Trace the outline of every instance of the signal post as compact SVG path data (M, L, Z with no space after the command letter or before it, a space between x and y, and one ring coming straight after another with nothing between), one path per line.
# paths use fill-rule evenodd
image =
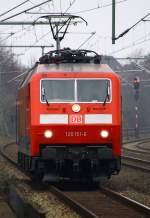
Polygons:
M134 108L135 110L135 137L139 137L139 109L138 105L139 95L140 82L140 78L139 77L135 77L133 81L133 85L135 93L134 91L135 106Z

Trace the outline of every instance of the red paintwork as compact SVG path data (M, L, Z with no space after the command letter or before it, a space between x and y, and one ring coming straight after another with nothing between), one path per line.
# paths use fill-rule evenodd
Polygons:
M19 130L19 136L26 136L30 138L31 144L30 150L27 152L21 145L19 149L23 152L29 153L29 155L34 156L39 155L39 144L90 144L113 143L113 153L116 157L121 155L121 111L120 88L120 80L117 74L111 72L93 73L95 72L89 73L38 73L38 72L33 75L29 83L24 87L19 90L19 111L20 115ZM73 113L72 108L73 103L53 103L48 106L46 103L40 103L40 80L44 78L107 78L111 79L112 83L112 102L105 105L98 103L79 103L81 108L80 113ZM77 124L71 122L71 117L69 124L65 125L59 124L50 125L46 124L40 124L40 114L60 114L79 115ZM106 124L108 125L100 124L84 124L84 114L113 114L113 120L112 124ZM105 129L110 131L110 136L106 139L102 139L99 134L101 129ZM50 139L45 139L43 134L46 129L49 129L53 131L53 137ZM75 136L66 136L66 132L77 132ZM79 132L86 132L86 136L78 136ZM82 114L82 120L80 119Z

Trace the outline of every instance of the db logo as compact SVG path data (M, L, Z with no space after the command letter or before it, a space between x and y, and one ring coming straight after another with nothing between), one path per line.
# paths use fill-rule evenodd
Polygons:
M75 115L70 115L69 118L69 123L74 124L82 124L83 122L83 116L78 114L73 114Z

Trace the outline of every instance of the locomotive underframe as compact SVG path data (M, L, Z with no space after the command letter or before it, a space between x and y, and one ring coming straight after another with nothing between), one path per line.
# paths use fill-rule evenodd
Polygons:
M112 153L112 144L102 145L62 145L56 144L58 145L40 145L40 155L37 157L30 157L24 154L19 153L18 158L19 163L28 171L35 173L45 181L57 182L61 180L82 180L84 181L89 180L95 182L99 182L102 177L106 177L110 178L112 174L118 174L120 170L120 157L115 157Z

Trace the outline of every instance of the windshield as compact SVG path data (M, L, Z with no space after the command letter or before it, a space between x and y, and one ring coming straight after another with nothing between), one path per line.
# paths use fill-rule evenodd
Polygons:
M104 101L105 97L107 94L107 81L109 80L78 80L77 85L78 101L85 102L100 102Z
M70 102L74 101L74 81L72 80L42 80L42 85L41 83L42 89L42 93L45 93L44 95L42 94L42 101L46 101L46 99L50 102ZM44 89L44 92L43 91Z
M78 79L74 80L66 79L67 80L59 79L45 79L41 80L41 101L44 102L95 102L104 102L108 93L111 94L110 91L110 80L108 79ZM110 102L110 95L109 98L107 98L106 102Z

